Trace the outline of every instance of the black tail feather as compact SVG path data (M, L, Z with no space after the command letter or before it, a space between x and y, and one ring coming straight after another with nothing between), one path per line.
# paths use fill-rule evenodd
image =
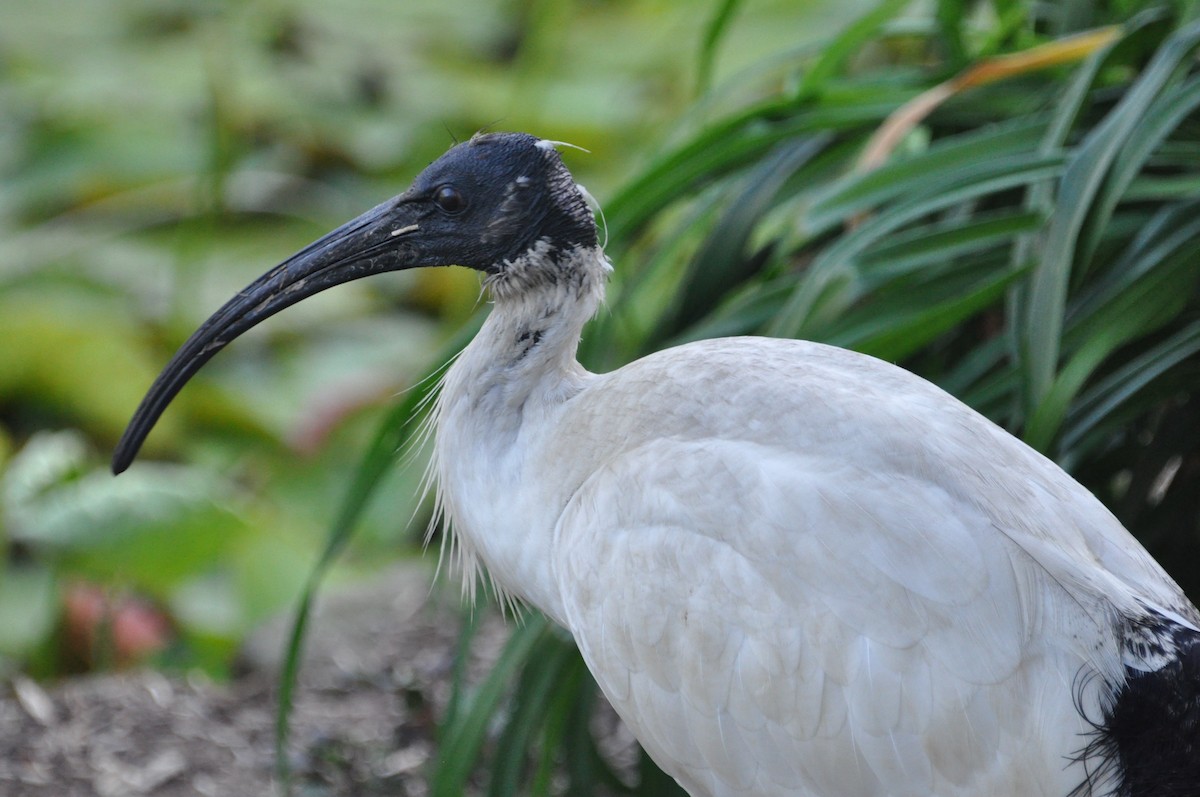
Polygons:
M1160 617L1139 623L1130 638L1137 647L1130 654L1145 653L1146 639L1155 635L1159 643L1151 653L1159 667L1151 670L1127 665L1125 681L1114 692L1079 759L1084 762L1089 776L1072 795L1100 797L1200 797L1200 633Z

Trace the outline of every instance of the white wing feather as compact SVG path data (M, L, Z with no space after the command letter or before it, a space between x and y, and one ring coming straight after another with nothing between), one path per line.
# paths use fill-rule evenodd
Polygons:
M1140 600L1187 607L1179 594L1137 595L1129 583L1171 583L1095 499L1047 461L925 382L877 361L813 344L727 340L675 349L596 380L606 404L637 408L640 394L655 414L633 412L600 429L586 389L561 417L560 438L603 452L559 519L554 546L562 615L603 689L655 759L696 795L977 795L1005 793L1063 795L1083 780L1083 770L1068 764L1089 729L1074 702L1080 673L1112 677L1119 661L1112 626L1113 609ZM740 364L726 378L713 374L713 364ZM696 410L699 378L712 403ZM1087 710L1100 698L1094 690L1081 696Z
M877 510L895 509L900 522L886 530L839 490L840 468L804 467L782 452L767 456L726 441L666 441L636 449L595 474L563 517L557 554L567 621L600 684L657 759L686 780L710 772L711 784L687 783L698 794L887 794L891 784L904 783L916 794L945 794L955 779L979 775L1019 757L1063 771L1062 751L1046 751L1034 725L1056 715L1066 739L1085 730L1072 703L1069 682L1052 704L1005 709L1005 695L1031 670L1071 655L1013 635L1022 601L1003 538L992 535L976 512L952 514L937 505L919 516L901 489L889 490L880 478L876 490L856 496ZM754 523L718 497L736 490L749 499Z

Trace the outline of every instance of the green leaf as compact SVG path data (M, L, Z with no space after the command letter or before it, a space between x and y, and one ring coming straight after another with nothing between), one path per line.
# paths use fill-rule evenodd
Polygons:
M105 468L95 466L82 435L69 431L54 433L40 432L29 439L0 478L5 522L10 538L63 565L96 577L129 581L164 598L176 584L214 564L229 551L229 543L246 529L244 520L222 499L232 491L226 480L196 467L155 464L136 464L118 483Z
M512 679L531 661L531 653L546 634L552 633L547 620L538 613L530 613L514 631L486 678L471 694L454 716L448 717L439 739L439 746L445 751L453 751L453 755L442 755L435 763L430 781L432 797L460 797L469 778L476 766L490 724Z
M57 621L59 602L56 576L50 568L36 565L23 566L7 566L0 574L0 655L22 658L43 642L52 632Z
M1038 152L1045 154L1062 150L1071 130L1089 97L1089 93L1112 46L1096 52L1075 71L1067 86L1056 99L1050 120L1038 145ZM1045 231L1040 229L1037 234L1031 233L1017 239L1012 249L1010 261L1017 268L1044 259ZM1027 188L1024 204L1026 210L1048 216L1053 212L1055 181L1047 179L1033 183ZM1028 317L1030 287L1027 282L1014 287L1008 299L1008 315L1019 320ZM1022 337L1022 328L1018 322L1008 333L1012 350L1023 363L1027 341ZM1027 408L1030 404L1026 395L1022 405Z
M1076 339L1089 337L1141 304L1158 301L1160 296L1171 301L1190 294L1196 273L1189 260L1200 245L1200 199L1173 206L1162 207L1150 220L1139 226L1133 239L1105 272L1092 280L1072 303L1068 315L1065 339L1069 345Z
M806 215L805 222L817 235L888 202L919 192L934 190L949 183L957 184L979 176L1002 173L1005 167L994 162L1000 160L1009 165L1027 161L1047 128L1045 118L1032 117L981 128L940 140L918 155L893 159L877 169L845 176L817 193Z
M656 214L680 200L688 197L702 186L738 167L749 163L781 142L809 133L819 131L821 126L812 115L803 115L772 120L765 118L775 114L775 107L765 107L714 125L677 149L658 159L645 169L606 204L605 213L610 238L609 253L615 257Z
M952 300L936 303L926 308L894 313L849 331L830 341L890 361L902 360L950 329L999 301L1013 282L1024 275L1022 270L1002 272L966 289Z
M892 205L828 246L812 262L785 305L768 328L768 334L780 337L797 337L810 334L846 309L860 288L855 286L857 261L865 250L890 233L919 219L998 192L1022 186L1058 174L1062 159L1054 156L1030 157L1020 159L1003 159L983 165L951 184L941 184L935 192L932 186Z
M1120 313L1109 317L1107 324L1099 325L1079 345L1029 418L1024 434L1025 441L1039 450L1047 451L1056 436L1077 394L1101 363L1119 347L1138 336L1162 325L1181 309L1187 294L1180 294L1171 282L1143 280L1137 283L1144 288L1166 285L1165 298L1174 300L1174 307L1163 301L1138 301L1138 297L1124 294L1128 301ZM1193 249L1200 252L1200 240ZM1196 280L1193 276L1191 287L1195 287Z
M1018 210L993 213L984 213L948 223L940 223L913 228L888 238L863 255L861 262L861 271L865 285L882 287L895 278L916 271L934 270L951 265L954 258L1000 245L1023 233L1040 228L1045 220L1038 213Z
M1113 162L1156 98L1175 75L1181 62L1200 43L1200 22L1174 33L1155 54L1150 63L1105 119L1088 135L1070 159L1060 184L1054 213L1039 262L1031 275L1028 306L1022 324L1022 354L1029 390L1028 400L1031 407L1042 405L1042 418L1059 414L1044 408L1058 404L1060 398L1046 400L1054 382L1061 350L1062 322L1070 277L1075 261L1080 232L1093 209L1096 196L1107 178Z
M738 8L741 4L741 0L718 0L715 10L706 27L702 37L697 70L697 94L702 96L709 88L718 46L723 36L730 26Z
M782 145L763 158L761 163L743 178L741 189L729 199L728 206L712 229L684 273L681 291L672 311L660 317L659 329L649 339L657 341L670 336L706 314L726 295L757 271L757 263L744 252L756 227L771 208L784 184L799 170L821 152L828 142L827 135L800 139Z
M529 753L544 724L555 693L566 686L563 681L579 654L572 645L547 635L539 646L540 655L533 657L521 669L512 701L512 709L496 747L489 790L491 797L503 797L519 793ZM561 741L557 739L545 738L547 753Z
M1166 91L1145 111L1113 162L1112 168L1097 195L1094 208L1087 220L1087 225L1080 240L1078 258L1083 263L1090 261L1098 248L1103 234L1118 204L1127 194L1129 188L1155 150L1200 104L1200 74L1183 83Z
M885 24L909 5L908 0L883 0L843 31L825 46L819 59L807 71L796 93L798 98L804 99L821 92L827 82L842 68L846 61L872 39Z
M1130 360L1085 391L1067 414L1062 435L1062 449L1074 450L1086 435L1155 380L1176 366L1200 352L1200 322L1194 322Z

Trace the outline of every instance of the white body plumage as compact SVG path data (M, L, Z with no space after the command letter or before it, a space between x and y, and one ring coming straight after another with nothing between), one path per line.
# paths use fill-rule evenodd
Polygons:
M1172 581L1094 497L1051 462L926 381L876 359L813 343L752 338L705 341L662 352L605 375L586 374L573 359L580 329L596 308L608 264L598 249L576 251L570 267L588 274L585 287L498 291L493 315L446 375L438 416L436 451L444 508L469 562L478 557L499 587L544 611L572 633L604 692L656 761L697 797L745 795L1067 795L1087 774L1079 757L1126 662L1120 618L1155 610L1195 629L1200 619Z

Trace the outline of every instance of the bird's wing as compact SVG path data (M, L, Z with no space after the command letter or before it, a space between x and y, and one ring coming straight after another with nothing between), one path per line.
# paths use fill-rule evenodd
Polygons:
M1073 649L1089 617L1031 597L1061 591L979 510L930 482L891 472L874 472L829 458L746 441L697 438L652 440L611 459L591 475L571 500L556 532L554 553L567 623L601 687L653 757L696 795L1064 794L1081 779L1066 769L1083 726L1072 700L1072 679L1082 662Z
M757 338L729 338L701 341L657 353L603 377L569 417L570 431L593 436L587 445L610 458L629 447L665 437L743 440L828 459L834 467L854 466L897 484L912 483L947 493L987 518L993 534L1005 537L1079 601L1097 620L1141 616L1147 609L1200 629L1200 614L1174 582L1098 500L1052 462L932 384L900 368L871 357L813 342ZM563 434L571 444L570 458L581 459L576 435ZM913 493L912 502L926 500L928 492Z

